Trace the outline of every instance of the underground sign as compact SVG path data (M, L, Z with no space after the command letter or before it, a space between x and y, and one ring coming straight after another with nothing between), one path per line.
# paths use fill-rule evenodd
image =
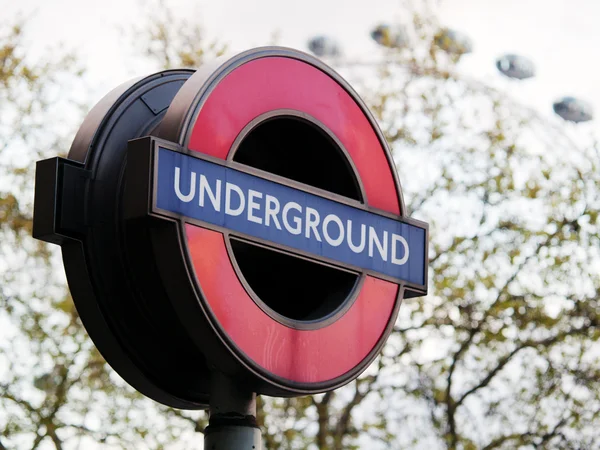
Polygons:
M34 237L61 245L69 286L85 327L107 361L132 386L157 401L180 408L203 408L208 402L211 370L227 373L257 393L278 396L296 396L333 390L356 378L376 356L391 331L402 299L427 294L427 224L406 217L401 189L386 142L363 102L343 79L317 59L291 49L272 47L251 50L192 71L165 71L124 84L107 95L86 117L67 156L37 162Z

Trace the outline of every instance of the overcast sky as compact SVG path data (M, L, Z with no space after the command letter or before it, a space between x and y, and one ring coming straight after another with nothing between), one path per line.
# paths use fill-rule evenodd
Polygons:
M600 0L446 0L441 2L440 16L442 23L463 31L474 40L474 53L464 57L459 66L464 72L502 86L524 103L534 106L544 115L552 115L552 101L564 95L579 96L589 101L600 111L599 65L600 49ZM300 1L270 0L166 0L187 16L197 15L208 36L226 40L234 51L270 43L273 33L278 31L280 44L305 50L307 40L313 35L327 33L343 43L347 54L368 55L375 45L369 38L369 31L381 21L406 21L411 18L401 16L397 0L304 0ZM97 101L112 88L132 77L145 74L143 67L135 67L128 62L130 44L123 45L119 30L139 23L142 0L0 0L1 14L0 21L10 21L17 13L34 14L28 30L35 51L39 52L49 45L60 45L64 48L77 50L87 66L91 100ZM502 78L497 72L494 64L497 57L505 52L520 53L531 58L537 66L538 74L535 79L516 82ZM198 441L198 436L186 436L189 440Z
M600 107L600 90L597 79L600 38L600 2L591 0L442 0L439 14L443 23L467 33L474 40L474 52L461 60L461 68L468 73L504 84L514 95L550 115L552 101L564 95L581 96L592 103L597 111ZM166 0L189 18L196 14L210 36L228 40L231 50L240 50L269 43L274 31L279 32L279 44L304 49L308 38L321 33L330 34L343 43L347 53L368 55L374 44L367 35L371 28L382 21L404 21L410 18L402 17L398 0L304 0L300 2L276 0L231 1L183 0ZM89 69L88 76L98 90L93 94L95 100L116 85L137 73L128 62L118 29L138 24L142 0L113 0L93 1L71 0L0 0L5 21L15 12L34 13L30 36L38 47L61 42L63 46L75 48L84 56ZM496 71L493 61L504 52L520 53L533 58L539 73L535 79L518 82L505 81ZM137 71L147 70L138 66Z

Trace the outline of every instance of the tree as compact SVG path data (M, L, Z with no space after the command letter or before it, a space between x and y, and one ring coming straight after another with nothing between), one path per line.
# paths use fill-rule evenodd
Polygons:
M148 6L146 18L136 31L135 35L139 37L134 41L134 47L156 66L157 70L175 68L197 68L207 61L223 55L228 47L218 39L208 40L204 30L197 20L190 20L189 17L201 17L201 12L197 10L192 13L188 10L185 18L182 14L177 15L165 0L157 0Z
M381 51L382 65L374 70L339 66L369 104L393 149L410 214L430 223L430 295L403 302L396 328L377 360L358 380L333 393L291 399L259 398L259 417L267 449L429 448L465 449L596 448L600 445L594 429L599 414L598 329L600 172L600 156L593 141L518 104L502 91L460 74L460 57L444 54L433 41L441 26L426 2L408 2L402 16L415 18L409 27L414 39L410 48ZM29 239L31 212L31 171L25 161L7 157L36 148L51 149L50 116L44 113L51 100L41 104L37 94L45 86L60 86L61 65L32 65L22 58L21 29L2 39L3 63L2 81L12 96L0 104L0 114L19 119L8 130L15 131L1 148L2 174L0 186L2 321L9 330L0 345L0 424L5 429L0 439L4 447L31 448L36 442L60 448L76 445L77 439L118 447L161 448L185 432L202 431L205 415L155 406L134 393L108 368L87 338L55 269L60 263L49 249ZM166 2L156 9L151 33L141 40L157 68L198 66L222 47L208 45L198 25L169 14ZM16 92L29 92L31 106ZM31 82L19 69L37 74ZM43 155L28 153L26 162Z
M1 120L0 167L2 183L0 190L0 221L2 265L2 277L0 294L3 338L0 344L0 358L2 370L0 374L2 441L12 446L23 442L35 449L44 438L59 441L54 425L58 405L62 402L72 359L67 357L64 347L83 345L75 312L52 276L49 263L53 255L45 246L31 240L32 173L31 161L43 156L43 148L58 148L61 140L59 123L44 113L52 106L59 106L62 100L54 89L63 82L73 64L73 59L68 55L62 55L54 61L46 60L33 65L27 60L22 21L18 21L14 26L2 26L0 46ZM63 333L72 335L69 343L59 342L57 338ZM48 311L61 310L60 317L55 313L49 318Z
M379 448L409 448L485 449L512 448L594 448L599 445L593 425L599 417L598 351L599 225L600 156L591 137L575 142L566 126L545 118L506 96L506 92L460 74L460 56L445 54L434 41L441 28L433 9L423 2L406 3L405 13L415 18L410 27L416 41L411 48L386 50L376 76L367 77L359 92L366 98L394 151L409 210L413 216L431 223L430 295L405 302L392 337L373 366L354 383L338 391L312 397L292 399L261 399L259 416L267 448ZM186 65L184 60L162 58L166 66ZM349 79L357 76L356 68L340 66Z
M432 249L430 254L431 294L425 299L404 304L397 332L398 352L408 348L403 364L384 364L406 378L403 389L385 396L420 410L425 426L403 430L417 442L437 442L436 446L452 448L595 448L598 442L590 425L598 419L597 349L598 325L598 221L599 155L591 138L578 145L569 136L569 130L535 114L505 97L504 93L460 77L454 63L429 44L438 26L434 20L414 23L424 45L411 53L395 55L410 72L400 89L387 77L371 98L394 147L411 212L431 223ZM417 171L425 158L428 162L427 171ZM410 125L421 122L423 128Z
M106 444L106 448L138 447L161 448L179 435L181 422L176 416L172 419L173 427L168 426L154 404L131 389L110 369L87 336L68 293L57 249L31 238L35 160L66 153L75 130L82 119L82 107L69 93L80 84L82 72L75 56L50 48L44 57L32 57L27 38L27 20L20 19L0 27L0 349L0 449L17 448L26 449L91 447L93 442Z

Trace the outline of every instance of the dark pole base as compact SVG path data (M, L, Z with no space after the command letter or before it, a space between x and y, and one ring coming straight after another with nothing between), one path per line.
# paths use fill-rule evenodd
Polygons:
M262 450L261 435L260 429L252 427L240 426L221 426L209 432L205 432L204 445L204 450Z
M204 450L262 450L261 432L256 422L256 393L248 392L240 388L240 384L226 375L218 372L213 372L211 380L209 426L205 429Z

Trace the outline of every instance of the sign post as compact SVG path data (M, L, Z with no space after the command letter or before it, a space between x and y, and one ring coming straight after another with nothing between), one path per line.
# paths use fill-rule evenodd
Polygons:
M107 361L130 384L152 399L177 408L210 408L210 420L205 437L205 448L260 448L260 432L256 425L256 394L288 397L326 392L351 382L373 361L392 330L402 298L426 295L428 226L408 217L391 155L379 127L359 97L338 74L313 57L291 49L270 47L250 50L193 71L165 71L120 86L99 103L84 120L67 157L38 161L34 218L34 237L61 245L69 286L85 327Z
M256 393L247 391L234 379L222 373L214 373L210 393L209 425L204 432L204 449L208 450L243 449L253 450L262 448L261 432L256 421Z

